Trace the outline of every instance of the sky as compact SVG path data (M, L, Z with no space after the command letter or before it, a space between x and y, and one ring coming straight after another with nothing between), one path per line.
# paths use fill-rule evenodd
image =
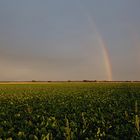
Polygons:
M140 6L140 0L86 0L29 0L20 1L16 0L1 0L0 3L0 81L43 80L118 80L140 80Z

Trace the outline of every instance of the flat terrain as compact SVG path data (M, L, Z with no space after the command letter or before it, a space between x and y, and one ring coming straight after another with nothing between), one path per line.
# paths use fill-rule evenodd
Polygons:
M139 117L140 113L140 83L90 83L86 82L84 83L62 82L57 83L1 83L0 86L0 139L20 139L49 140L54 139L61 140L65 139L67 140L74 139L74 140L78 139L82 140L83 139L87 140L94 139L103 139L117 140L121 139L125 140L132 139L140 139L140 121Z

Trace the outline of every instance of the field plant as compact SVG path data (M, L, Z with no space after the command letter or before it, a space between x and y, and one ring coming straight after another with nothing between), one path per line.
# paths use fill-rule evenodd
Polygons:
M0 140L66 140L130 140L128 139L135 140L140 139L140 83L87 83L79 83L68 82L60 83L54 83L52 82L47 84L6 84L0 85Z

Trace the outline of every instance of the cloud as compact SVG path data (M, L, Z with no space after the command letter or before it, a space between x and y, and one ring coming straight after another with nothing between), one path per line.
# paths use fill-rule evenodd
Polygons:
M91 44L94 42L89 42L88 46L83 45L82 47L76 48L74 53L74 48L66 50L62 49L65 47L59 47L60 51L54 51L53 48L47 48L46 50L42 48L41 52L38 52L38 49L25 49L13 47L11 50L9 46L7 47L3 42L3 47L0 48L0 63L1 65L0 70L0 74L1 80L30 80L34 79L39 80L69 80L67 79L73 80L94 79L105 79L106 75L104 71L103 58L101 55L101 50L95 44ZM59 46L58 43L57 46Z

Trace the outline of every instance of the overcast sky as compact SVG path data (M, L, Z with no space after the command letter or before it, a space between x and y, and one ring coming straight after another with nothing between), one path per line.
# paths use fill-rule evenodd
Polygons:
M140 80L140 0L66 0L21 0L23 1L15 0L1 0L0 3L0 80L33 80L31 79L40 80L81 80L85 79L94 80L108 80L108 74L106 70L104 58L100 44L99 44L97 32L99 32L100 36L106 45L112 70L112 74L113 80ZM97 28L91 26L89 19L95 23Z

